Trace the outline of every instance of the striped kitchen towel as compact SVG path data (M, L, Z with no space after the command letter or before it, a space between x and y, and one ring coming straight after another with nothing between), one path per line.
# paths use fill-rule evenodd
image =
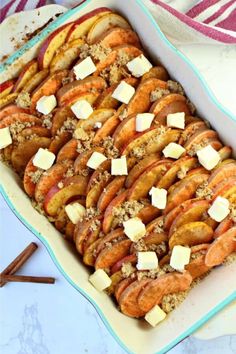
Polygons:
M226 43L231 44L236 44L236 0L184 0L142 0L152 13L162 30L172 42L193 43L209 43L209 41ZM0 0L0 23L9 15L16 12L37 8L46 4L55 3L69 7L75 6L82 2L81 0L58 0L54 1L50 0ZM169 25L171 22L172 26Z

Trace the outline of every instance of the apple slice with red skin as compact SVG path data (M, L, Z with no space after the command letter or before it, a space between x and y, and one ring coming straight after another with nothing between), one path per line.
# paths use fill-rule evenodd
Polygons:
M49 148L49 152L50 151L56 155L58 154L61 149L62 149L64 145L72 139L72 135L70 132L66 131L52 138Z
M58 186L58 183L51 188L48 192L44 200L44 209L47 214L51 216L55 216L58 212L61 207L66 204L69 199L75 196L86 196L86 187L88 182L88 178L83 176L74 176L72 177L68 177L61 180L64 187L60 189Z
M104 161L93 171L93 172L89 180L89 182L87 188L87 193L89 192L92 187L96 184L98 179L99 179L99 175L103 174L105 171L109 173L110 173L111 169L111 161L112 160L108 159Z
M41 70L49 67L52 60L57 50L65 43L66 39L67 36L70 30L74 23L72 22L64 25L60 27L51 33L44 41L41 46L39 50L38 57L38 61L39 67Z
M193 280L204 275L205 274L212 268L210 267L208 267L205 263L205 254L201 254L196 258L191 261L190 262L189 264L185 266L185 269L189 272L192 277Z
M46 69L45 69L38 72L25 84L24 88L24 92L26 92L30 93L36 89L43 81L49 75L49 71Z
M209 267L213 267L222 264L225 259L232 253L236 251L236 226L234 226L221 235L215 239L213 243L210 246L206 254L205 259L205 265Z
M57 161L58 162L66 160L66 159L75 160L79 154L77 150L78 142L78 140L73 138L67 142L60 150L58 153L56 162Z
M203 130L207 130L208 128L205 123L204 121L200 120L201 121L192 122L185 126L185 128L179 140L179 144L181 145L185 145L183 144L186 143L186 142L192 135L200 130L203 131Z
M99 144L103 139L109 136L112 136L116 128L120 123L120 121L118 113L116 113L105 121L101 128L98 129L93 139L93 143L95 144Z
M224 180L217 185L213 190L213 196L212 200L213 200L217 198L217 196L221 196L229 190L234 186L236 185L236 176L233 176L229 178Z
M141 48L140 42L138 37L136 33L132 30L130 29L126 29L119 27L113 27L107 31L102 34L96 41L96 43L98 43L105 47L109 47L112 48L120 45L127 44L132 45L136 47Z
M13 104L11 105L9 105L1 110L0 113L0 121L7 117L8 116L9 116L16 113L26 113L30 114L30 113L29 109L25 109L17 106Z
M224 166L219 166L211 175L208 182L208 187L212 189L213 189L220 183L224 180L228 179L231 177L236 175L236 163L234 162L232 163L222 165Z
M47 96L56 94L59 89L62 85L62 80L68 75L68 71L67 70L63 70L54 73L50 75L32 92L31 99L31 105L30 107L31 111L35 111L36 105L38 100L43 96Z
M124 120L123 119L120 123L113 134L114 144L118 149L122 149L123 146L127 144L127 141L129 141L137 134L136 127L136 114L126 117Z
M153 164L142 173L130 188L128 196L128 200L139 200L147 196L150 190L170 167L171 167L172 161L167 159L163 159Z
M227 231L232 227L234 226L234 223L232 219L230 218L232 217L228 217L226 218L221 222L220 223L217 227L214 232L214 238L216 238L220 236Z
M52 119L52 125L51 130L52 136L56 136L66 120L69 118L75 118L75 116L70 107L65 106L67 107L62 107L57 109Z
M158 88L164 89L168 88L166 82L155 78L150 78L148 79L147 79L143 82L139 84L134 95L131 99L127 107L127 116L132 114L139 113L148 112L151 106L150 97L152 91Z
M116 176L106 187L104 191L101 194L98 200L97 207L101 212L103 212L115 197L119 191L120 191L124 184L126 177L127 176Z
M38 169L38 167L34 166L33 161L34 155L29 161L25 169L24 175L23 182L24 189L27 194L29 197L33 197L35 192L36 184L32 179L31 177L31 173L35 173Z
M79 19L75 20L73 25L70 29L67 36L66 41L69 42L78 38L81 38L87 34L92 26L97 20L100 17L112 11L108 8L104 7L100 7L80 17Z
M12 91L15 84L14 80L8 80L0 84L0 99L10 94Z
M30 123L33 125L41 125L42 122L41 119L40 119L33 115L27 113L21 112L17 112L19 113L14 113L12 114L7 116L0 121L0 129L11 126L12 124L19 123Z
M113 274L117 272L122 268L123 264L127 263L136 264L137 260L137 256L134 254L130 254L132 255L125 256L125 257L121 259L112 266L111 270L111 274Z
M14 92L19 92L23 90L25 85L26 85L31 78L37 73L38 69L38 63L36 59L34 59L29 62L28 62L20 73L20 74L14 86L13 91Z
M75 228L74 235L74 239L77 251L82 255L83 255L85 251L90 245L91 244L97 240L101 227L100 220L101 222L102 217L100 216L96 216L89 220L85 220L78 222ZM92 227L95 223L96 227ZM87 243L89 239L90 239L90 243Z
M105 14L98 19L96 21L92 26L89 31L87 36L87 40L89 44L92 44L98 41L102 34L106 32L108 30L114 27L120 27L124 29L130 29L130 25L129 24L124 18L119 15L115 13L109 12L111 13Z
M65 161L54 164L50 169L48 169L46 174L42 175L36 186L35 192L34 197L35 195L35 200L40 203L43 201L49 191L55 184L60 182L64 177L68 169L73 166L73 162L70 160L65 160Z
M91 89L92 89L97 93L101 93L107 86L106 82L103 78L99 77L88 77L82 80L76 80L63 86L62 88L57 91L57 97L59 105L60 106L64 106L68 104L68 102L72 102L82 95L90 93Z
M137 277L135 275L134 277L130 278L132 277L126 278L122 280L116 285L114 294L117 301L118 303L119 301L119 300L121 296L121 295L128 286L135 281Z
M122 204L122 203L126 201L129 190L126 190L125 191L116 196L110 203L107 207L104 213L103 227L103 231L106 235L111 230L113 221L114 219L113 212L113 208L115 208Z
M191 114L190 113L189 109L186 102L180 101L177 100L172 102L168 105L166 106L159 112L155 115L155 121L156 125L158 123L161 125L166 125L166 120L168 115L180 112L184 112L187 115Z

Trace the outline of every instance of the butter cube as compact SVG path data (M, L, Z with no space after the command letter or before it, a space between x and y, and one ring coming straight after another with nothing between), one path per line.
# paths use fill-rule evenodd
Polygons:
M97 269L89 278L89 280L94 287L99 291L101 292L102 291L111 285L112 282L110 278L107 274L103 269Z
M131 241L136 242L144 236L146 232L145 224L142 221L142 220L137 217L135 217L123 222L124 232L128 237Z
M177 159L185 152L185 147L184 149L181 145L171 142L166 146L162 152L163 152L164 156L168 158L168 157L172 158Z
M177 245L173 248L170 260L170 266L175 269L181 272L185 270L184 269L185 265L189 264L191 252L191 250L189 247L185 247L180 245Z
M217 220L215 221L220 222L227 217L227 216L230 212L229 205L229 201L225 198L218 196L215 200L211 206L208 210L208 213L212 219Z
M78 222L82 220L82 219L85 214L86 210L84 206L77 202L74 202L76 203L69 204L65 206L65 209L66 213L70 220L73 224L77 224Z
M136 119L136 131L139 132L145 131L146 129L150 128L152 122L155 116L154 114L150 113L139 113L141 114L137 114Z
M155 207L159 209L165 209L167 201L167 190L161 188L152 187L149 193L151 196L151 204Z
M77 80L81 79L81 80L87 77L91 74L95 72L97 70L95 65L91 57L89 55L88 57L76 65L74 66L73 70L75 74Z
M126 81L121 81L119 85L117 86L112 95L112 97L123 103L128 104L133 95L134 95L135 91L134 87L133 87L125 82Z
M111 175L128 175L127 165L126 156L122 156L121 158L113 159L111 161Z
M142 76L149 71L152 67L152 65L146 57L142 54L141 55L135 58L126 64L129 70L132 74L133 76L137 77L137 78Z
M219 153L210 145L207 146L197 151L197 153L198 159L201 165L208 170L210 170L214 168L220 161L221 158L220 157Z
M166 315L166 313L157 305L155 305L145 316L145 320L153 327L154 327L159 323L165 319Z
M86 119L93 113L93 109L89 102L85 100L79 100L71 106L71 109L72 111L78 119Z
M37 101L36 106L37 111L45 115L49 114L57 105L57 101L55 96L53 95L49 95L51 96L43 96Z
M140 270L150 270L158 268L158 259L156 253L152 251L149 251L145 252L138 252L138 256L137 269Z
M94 124L94 128L100 129L102 127L102 123L101 122L97 122Z
M9 127L5 127L5 128L0 129L0 149L2 149L12 144L12 139Z
M177 112L179 113L168 114L167 117L167 126L169 127L173 127L181 129L184 129L185 127L185 113L183 112Z
M55 154L47 150L48 149L39 148L32 161L34 166L35 166L44 170L46 170L50 168L53 164L55 160L56 157Z
M107 160L106 156L105 156L101 153L95 151L94 153L93 151L93 153L89 159L87 163L87 166L93 169L97 169L97 168L100 164L106 160Z

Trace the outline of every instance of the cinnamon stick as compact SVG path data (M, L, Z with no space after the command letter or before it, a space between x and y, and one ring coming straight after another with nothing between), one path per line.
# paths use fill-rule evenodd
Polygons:
M37 244L32 242L32 243L23 250L7 267L1 272L0 277L0 287L4 286L5 285L7 281L4 281L2 278L3 275L12 275L28 260L38 247Z
M51 277L40 277L32 276L14 275L7 275L9 274L4 275L0 274L0 280L4 282L23 282L36 283L53 284L55 283L55 279Z

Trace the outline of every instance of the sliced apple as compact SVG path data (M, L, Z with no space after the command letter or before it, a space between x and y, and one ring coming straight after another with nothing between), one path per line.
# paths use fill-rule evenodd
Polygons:
M96 123L100 123L102 124L108 120L106 119L108 119L114 115L115 111L114 109L97 109L99 110L94 110L92 114L85 120L79 120L77 126L77 128L81 128L84 130L92 130L96 129L95 126Z
M137 35L134 31L130 29L126 29L119 27L115 27L110 29L101 35L96 41L105 47L109 47L111 48L124 44L128 44L133 45L140 48L141 47L139 39Z
M79 142L75 139L72 139L66 143L60 150L58 153L57 158L57 162L63 161L67 159L75 160L75 159L78 155L77 149L78 143Z
M102 213L116 196L123 186L126 178L126 176L117 176L108 184L101 194L98 201L97 206Z
M10 94L12 92L15 82L14 84L14 80L8 80L0 84L0 99Z
M142 76L141 81L142 82L146 80L147 79L152 78L156 78L160 80L167 81L169 78L168 72L166 70L163 66L155 66L150 69L149 72L146 73Z
M9 105L1 110L0 113L0 121L7 117L8 116L9 116L16 113L29 113L31 112L27 109L22 108L17 106L13 104L11 105Z
M42 69L48 68L57 50L65 43L66 39L67 36L70 30L74 23L72 22L66 24L52 32L45 40L42 44L39 50L38 57L39 68Z
M11 93L1 98L0 99L0 109L1 109L8 105L9 104L13 103L13 101L14 103L18 95L18 93Z
M131 115L124 119L118 126L113 134L114 144L118 149L120 149L137 134L136 127L136 113L135 115Z
M66 85L59 89L57 93L57 97L59 105L62 106L68 105L68 102L75 101L76 101L77 97L79 97L82 95L91 93L91 89L92 90L96 93L100 93L105 89L107 85L105 80L100 77L89 77L82 80L77 80Z
M59 51L59 53L55 55L51 62L50 67L50 72L55 72L59 70L70 69L72 65L79 56L80 51L80 47L85 43L82 39L77 39L69 43L67 43L63 49Z
M50 151L56 155L59 153L59 152L63 147L68 142L72 139L72 135L70 132L66 131L52 138L49 148L49 152Z
M91 44L96 42L102 34L113 27L120 27L125 29L129 29L131 28L129 24L124 18L117 14L113 13L109 13L100 17L93 25L89 31L87 37L87 41Z
M23 90L25 85L26 85L31 78L37 73L38 69L38 63L36 59L33 59L25 65L25 66L21 72L14 86L13 92L19 92Z
M75 116L70 108L66 106L58 109L52 119L52 124L51 131L53 136L56 136L66 120L69 118L75 118Z
M61 70L63 71L59 71L52 74L43 81L33 92L31 98L31 111L35 111L37 101L43 96L47 96L56 94L56 93L62 85L62 80L68 75L68 71L66 70Z
M43 70L38 72L25 84L24 89L23 91L26 92L30 93L37 88L48 75L49 73L50 72L46 69Z
M87 171L89 175L89 169L88 171L87 163L92 154L96 151L97 152L103 153L104 149L101 147L94 147L79 154L77 158L75 159L74 164L74 170L76 174L81 174L82 176L84 172Z
M17 113L14 113L2 119L0 123L0 129L6 127L13 125L11 124L20 123L30 123L33 125L41 125L41 120L33 115L28 114L26 113L21 112Z
M72 41L78 38L81 38L87 34L92 26L99 18L100 17L111 12L112 11L108 8L104 7L100 7L88 13L87 13L75 21L68 34L66 40L68 42Z
M66 178L61 181L64 187L60 189L57 184L52 187L47 194L44 200L44 208L47 214L51 216L55 216L60 208L64 206L72 197L79 196L86 196L86 189L88 178L83 176L74 176Z
M107 207L104 214L103 227L103 232L107 234L111 230L113 221L114 220L113 209L119 206L124 202L126 201L128 193L128 190L126 190L120 194L113 199Z

